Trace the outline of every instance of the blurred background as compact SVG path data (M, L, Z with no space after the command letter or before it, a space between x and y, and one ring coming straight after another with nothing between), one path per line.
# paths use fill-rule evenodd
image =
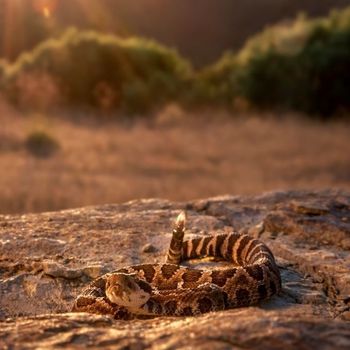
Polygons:
M186 200L224 194L256 194L270 190L335 188L350 190L350 0L92 0L0 0L0 214L46 211L88 205L121 202L138 198L159 197L174 200Z

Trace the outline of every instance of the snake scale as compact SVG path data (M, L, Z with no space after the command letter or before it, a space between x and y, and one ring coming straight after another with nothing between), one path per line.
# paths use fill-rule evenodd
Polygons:
M281 290L281 277L273 255L267 246L262 242L247 235L236 233L212 235L183 241L185 229L185 215L183 211L177 218L170 245L165 263L133 265L106 274L92 281L75 300L72 311L112 315L117 319L128 319L161 315L182 316L198 315L208 312L253 305L269 298ZM204 257L213 257L231 262L232 266L223 269L203 270L180 266L181 261Z

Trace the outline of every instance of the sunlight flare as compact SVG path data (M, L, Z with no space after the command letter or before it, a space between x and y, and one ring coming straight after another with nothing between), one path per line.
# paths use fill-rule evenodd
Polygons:
M51 12L49 7L47 6L46 5L43 9L43 14L45 18L50 18L51 16Z
M57 7L57 0L34 0L33 3L32 7L33 5L34 10L41 14L42 16L48 19L48 18L52 17L52 16L54 12Z

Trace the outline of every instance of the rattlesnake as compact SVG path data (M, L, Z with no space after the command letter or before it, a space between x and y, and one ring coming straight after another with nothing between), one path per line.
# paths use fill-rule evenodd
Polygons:
M185 226L185 214L183 211L177 218L165 264L145 264L126 267L104 275L91 282L88 286L76 299L72 311L114 315L118 319L129 319L136 317L163 315L184 316L197 315L207 312L252 305L269 298L281 290L281 277L273 255L267 246L260 241L244 234L234 233L209 236L183 241ZM178 265L181 261L209 256L229 261L235 265L226 269L201 270Z

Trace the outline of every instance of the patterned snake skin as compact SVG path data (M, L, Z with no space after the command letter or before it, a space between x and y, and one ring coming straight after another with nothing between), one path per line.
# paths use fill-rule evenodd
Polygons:
M281 280L279 271L272 253L264 243L247 235L241 235L237 233L214 235L183 241L185 226L185 213L181 213L176 222L165 264L143 264L126 267L104 275L92 281L74 302L73 311L112 315L117 319L131 319L135 317L146 317L160 315L183 316L197 315L208 312L253 305L269 298L281 290ZM203 270L180 266L181 261L205 257L213 257L233 263L232 267L210 270Z

